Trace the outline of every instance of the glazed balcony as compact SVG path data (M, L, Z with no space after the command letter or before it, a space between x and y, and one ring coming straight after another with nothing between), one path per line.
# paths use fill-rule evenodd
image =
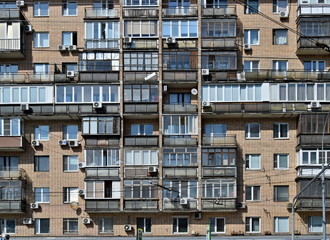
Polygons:
M203 143L202 141L203 146L236 146L237 144L236 139L236 135L222 135L216 136L218 135L211 136L207 135L203 135Z
M208 167L204 166L202 169L202 177L232 177L236 178L237 176L237 168L235 167Z
M85 170L85 178L92 179L119 179L120 175L119 173L121 169L117 168L99 167L86 167Z
M183 17L181 16L189 17L193 17L197 16L198 12L197 9L198 11L197 7L169 7L165 5L164 7L163 5L163 17Z
M1 171L1 174L5 172L6 172L5 175L8 174L8 180L2 179L0 181L0 185L2 192L2 198L0 201L0 213L3 214L12 214L16 213L19 214L24 213L26 205L25 200L25 195L24 191L25 185L25 181L23 181L19 179L24 172L25 174L25 172L21 170L15 170L17 171L12 170L14 171ZM7 197L12 196L10 197L14 199L6 199ZM9 176L10 172L13 175ZM18 180L13 180L13 179L17 179ZM24 178L27 176L23 176ZM12 177L14 178L9 178Z
M236 16L236 6L228 6L222 5L206 4L208 5L204 5L202 9L202 16L204 17L208 17L225 16Z
M12 39L4 38L0 38L0 58L24 58L22 40L21 38Z
M203 197L202 202L202 210L209 211L235 211L237 210L236 203L236 198L234 199L204 199Z
M85 202L85 211L91 213L95 213L114 212L119 212L120 210L120 200L97 200L90 200L86 199Z
M145 200L125 200L124 203L124 210L127 211L140 211L147 212L154 211L158 211L158 200L151 199Z
M157 19L159 15L159 11L158 9L146 8L124 8L123 11L123 17L132 18L151 18L156 17Z
M329 51L324 50L322 45L324 45L328 47L328 50L330 50L330 36L322 37L312 36L307 38L301 37L299 37L297 44L297 49L296 54L299 55L328 55L329 53ZM320 45L318 47L316 44L317 41ZM309 40L312 39L313 39L313 41Z
M21 152L25 151L28 145L28 143L26 139L22 136L0 136L0 151L9 152Z
M98 9L92 8L85 8L85 19L103 19L114 18L118 18L119 16L119 9L101 9L103 8Z
M318 16L330 15L330 4L300 4L297 9L297 16Z
M127 146L158 146L158 136L125 136L124 141L124 145Z

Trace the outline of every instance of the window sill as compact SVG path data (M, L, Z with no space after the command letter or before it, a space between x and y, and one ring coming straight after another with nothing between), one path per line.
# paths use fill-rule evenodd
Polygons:
M260 136L259 138L244 138L247 140L261 140Z

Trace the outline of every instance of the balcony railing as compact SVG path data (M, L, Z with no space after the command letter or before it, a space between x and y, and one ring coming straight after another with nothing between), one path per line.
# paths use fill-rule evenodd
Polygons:
M313 166L301 165L296 168L297 170L297 176L300 177L313 177L317 175L322 170L322 166L321 165L317 166ZM330 177L330 173L329 171L325 171L325 175L326 177Z
M205 210L215 211L220 210L228 211L233 210L231 211L236 211L236 199L203 199L202 202L202 209Z
M85 211L88 212L116 212L120 211L120 200L85 200Z
M131 177L138 178L145 178L149 176L150 176L150 174L148 170L149 166L141 167L142 166L136 167L138 166L133 167L129 165L126 165L124 170L125 178L133 178ZM154 175L157 176L157 174Z
M27 140L22 136L0 136L0 151L8 151L6 152L16 151L20 152L25 150L27 146Z
M125 146L158 146L158 136L125 136L124 142L125 144Z
M124 72L124 81L141 81L145 82L146 80L144 79L148 76L155 75L152 78L148 79L148 82L152 81L156 81L158 80L158 76L157 72L159 71L151 72L139 72L133 71L135 72ZM156 73L156 75L153 74Z
M19 19L20 17L20 10L18 9L0 9L0 20L4 20Z
M197 111L197 105L195 104L165 104L163 109L164 113L196 113Z
M315 55L319 54L326 55L330 53L322 48L323 47L316 46L316 42L327 45L329 48L330 44L330 37L324 37L310 36L312 37L303 38L305 37L300 37L298 40L297 46L298 48L296 53L300 55ZM313 39L313 41L310 40Z
M177 211L188 211L190 210L195 212L198 206L198 201L195 199L188 199L187 204L182 204L180 203L180 199L163 199L163 208L164 210Z
M330 4L300 4L297 9L297 16L304 15L318 15L316 16L323 15L330 15Z
M106 178L119 178L119 171L121 171L117 168L109 168L105 167L101 168L96 168L92 167L92 168L87 167L85 170L85 177L88 178L99 178L97 179Z
M118 82L119 80L119 76L118 72L80 72L79 76L79 80L82 82Z
M202 38L201 42L203 48L237 48L236 39L236 37L220 37L218 38Z
M26 203L24 201L20 200L0 200L0 213L4 214L5 213L11 214L16 213L23 213L25 210Z
M89 50L106 49L119 49L119 39L85 39L85 49Z
M236 177L237 175L237 168L235 167L208 167L204 166L202 169L202 176L205 177Z
M127 49L158 49L158 40L156 39L140 39L134 38L131 43L124 43L124 48Z
M15 39L11 39L5 38L7 39L0 38L0 51L20 51L21 49L21 39L19 38Z
M207 17L219 16L228 15L236 15L236 6L224 6L210 5L206 5L202 10L202 16Z
M322 132L318 134L314 133L316 134L299 134L298 137L298 145L300 145L302 147L321 147L323 141L324 147L330 147L330 136L329 134L325 134L323 138Z
M158 209L158 200L153 200L147 199L149 200L140 200L142 201L136 200L125 200L124 205L124 209L130 211L128 210L141 211L157 211Z
M296 204L297 211L321 211L322 209L322 199L320 198L301 198L297 200L297 206ZM327 209L328 212L330 208L330 199L326 199L325 202L325 206Z
M237 142L236 141L236 135L217 135L211 136L207 135L203 135L203 145L206 146L236 146Z
M88 138L86 139L85 140L85 145L88 146L100 147L113 146L119 146L119 139L100 138Z
M166 6L164 6L163 9L163 16L166 17L186 16L197 16L197 7L182 7L170 8L166 8Z
M144 17L147 18L154 17L158 17L159 15L159 11L158 9L144 8L124 8L123 11L123 17L138 18Z
M173 168L165 167L167 168L163 168L163 177L168 178L196 178L197 176L197 168L189 168L179 167Z
M157 103L153 103L135 104L125 103L124 106L124 113L158 113L158 105Z
M21 169L10 168L8 169L0 169L0 179L18 179L25 180L27 176L25 170Z
M190 40L180 39L176 39L174 44L168 44L166 43L166 39L163 39L163 48L166 49L174 49L193 48L197 48L198 46L198 41L196 40Z
M119 13L118 9L99 9L89 8L85 8L85 18L89 19L110 18L117 18L119 17Z
M169 146L197 146L197 138L180 138L164 137L164 145Z
M185 82L197 82L197 72L191 71L186 71L184 72L179 70L179 69L176 71L168 71L164 70L163 75L163 81L166 82L176 82L180 81Z

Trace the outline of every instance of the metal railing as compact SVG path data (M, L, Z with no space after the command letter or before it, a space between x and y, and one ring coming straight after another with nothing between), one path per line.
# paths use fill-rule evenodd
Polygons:
M119 39L85 39L85 49L119 49Z
M216 135L212 136L208 135L203 135L203 140L202 144L204 145L217 146L228 146L235 145L237 144L236 139L236 135Z
M149 17L158 17L159 13L159 11L158 9L142 8L143 9L139 8L137 9L131 8L124 8L123 11L123 17L135 17L139 18L144 17L148 18Z
M119 17L119 9L111 9L93 8L85 8L85 18L115 18Z
M297 16L304 15L330 15L330 4L300 4L297 9Z
M17 38L11 38L13 39L5 38L0 38L0 51L20 51L21 49L21 40L23 39Z
M171 7L167 8L167 6L163 6L163 16L166 17L183 16L197 16L197 7Z
M214 4L210 5L204 5L202 9L202 16L211 16L232 15L236 15L236 6L217 5L212 5Z

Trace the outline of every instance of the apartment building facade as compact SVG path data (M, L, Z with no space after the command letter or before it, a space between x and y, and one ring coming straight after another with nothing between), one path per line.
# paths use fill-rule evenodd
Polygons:
M1 191L0 208L1 232L17 237L122 236L135 236L139 228L145 236L164 236L171 237L205 235L208 225L213 235L287 235L291 233L291 200L321 169L322 159L330 159L329 143L330 57L330 2L326 0L300 0L296 2L285 0L143 0L11 1L0 1L0 183ZM320 184L317 180L298 200L296 206L295 233L305 235L322 233ZM329 207L329 184L326 180L326 207Z

